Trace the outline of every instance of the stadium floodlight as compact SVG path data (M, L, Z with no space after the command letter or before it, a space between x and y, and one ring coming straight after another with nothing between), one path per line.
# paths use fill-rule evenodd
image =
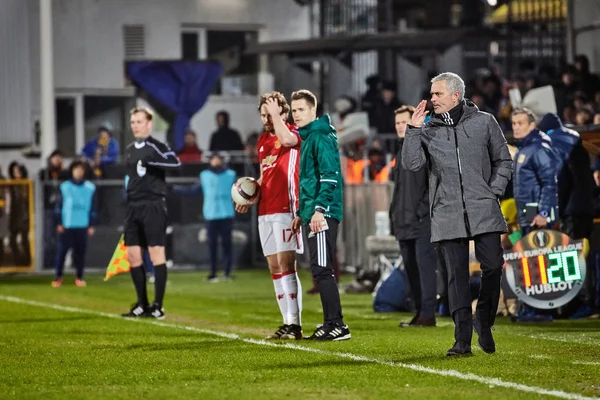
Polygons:
M487 0L488 4L493 7L497 6L497 0Z

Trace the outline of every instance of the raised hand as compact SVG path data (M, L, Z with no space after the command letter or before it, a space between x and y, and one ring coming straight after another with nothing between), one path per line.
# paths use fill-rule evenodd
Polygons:
M426 111L427 101L428 100L422 100L416 107L411 119L411 125L415 127L420 127L423 125L425 118L429 112L430 111Z
M275 118L280 116L282 112L282 108L274 98L270 98L266 100L266 103L267 109L272 118Z

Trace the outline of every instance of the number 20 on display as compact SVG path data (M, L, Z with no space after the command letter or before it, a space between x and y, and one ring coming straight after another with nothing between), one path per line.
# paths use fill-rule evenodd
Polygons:
M579 262L578 251L567 251L560 253L554 253L530 258L537 259L541 284L548 284L559 283L563 281L567 282L581 280L581 272ZM525 257L521 259L524 282L526 287L532 286L530 259ZM549 262L546 262L546 256Z

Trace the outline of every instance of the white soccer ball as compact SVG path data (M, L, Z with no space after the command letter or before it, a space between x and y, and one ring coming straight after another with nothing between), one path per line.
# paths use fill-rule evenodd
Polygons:
M241 205L250 205L254 204L258 201L259 197L260 190L260 186L255 178L249 177L242 177L237 180L232 187L231 192L232 199L236 204Z

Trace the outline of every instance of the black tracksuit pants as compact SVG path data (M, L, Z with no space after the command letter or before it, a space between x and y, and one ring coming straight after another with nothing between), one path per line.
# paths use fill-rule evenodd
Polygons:
M309 234L307 241L310 255L312 275L316 282L316 286L321 299L324 317L324 325L329 326L344 326L339 290L336 281L333 267L335 263L337 237L339 222L334 219L326 217L326 219L329 229L319 232L314 235ZM311 232L308 224L305 228L307 232Z
M65 229L63 233L59 235L55 266L55 275L56 279L62 278L65 259L67 253L69 249L72 249L72 255L73 261L76 271L76 277L79 279L83 279L83 274L85 262L85 257L88 237L87 228L68 228L70 229Z
M436 284L437 280L436 272L437 266L437 260L435 250L428 237L405 240L399 240L400 251L402 256L405 269L409 282L413 299L415 304L416 316L419 317L429 319L435 318L437 286Z
M469 280L469 240L473 240L475 244L475 251L476 257L481 264L481 284L477 306L476 315L483 327L491 327L494 323L499 301L502 270L504 262L500 238L500 233L486 233L469 239L465 238L438 242L437 249L439 261L445 266L448 276L448 294L450 311L455 324L455 340L471 343L472 331L471 305L472 301Z

